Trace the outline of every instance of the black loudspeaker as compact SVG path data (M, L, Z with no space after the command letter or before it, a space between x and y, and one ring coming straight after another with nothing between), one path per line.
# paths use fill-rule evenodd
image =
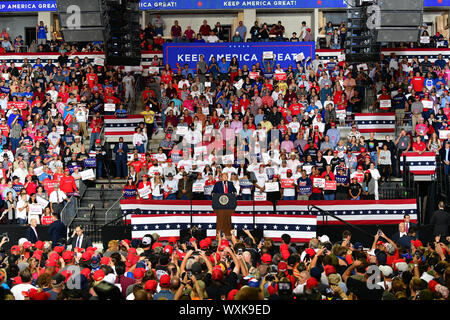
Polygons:
M104 13L106 8L106 6L103 0L79 0L75 2L67 0L57 0L57 10L59 17L60 25L64 40L68 42L81 42L104 41L105 21Z
M364 1L357 1L352 4L348 3L347 14L347 32L344 45L346 57L346 60L351 63L362 62L370 62L379 61L381 50L380 44L376 41L376 30L372 29L369 29L367 22L370 20L371 14L369 7L372 4Z
M380 26L377 30L377 42L418 42L420 33L418 27L423 23L423 18L424 0L379 0L378 4L380 8Z
M105 36L105 63L108 65L133 66L139 66L141 62L140 30L139 21L140 14L139 7L139 0L124 0L120 1L107 1L108 7L106 12L107 22Z
M379 4L381 10L400 10L404 11L413 10L418 10L422 11L424 7L424 0L378 0L378 6Z
M419 30L415 29L406 29L398 28L400 29L388 28L383 28L378 32L377 39L378 42L417 42L419 37Z
M257 243L256 244L263 238L263 230L261 229L253 229L255 230L250 230L250 232ZM237 232L237 237L238 239L242 237L244 240L247 236L247 235L243 230L239 229Z
M185 243L189 241L189 239L193 237L197 239L197 243L201 240L205 239L207 236L206 229L191 228L189 229L181 229L180 232L180 243Z

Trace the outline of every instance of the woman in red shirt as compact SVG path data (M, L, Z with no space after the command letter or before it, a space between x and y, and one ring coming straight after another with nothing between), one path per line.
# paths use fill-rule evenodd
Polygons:
M165 83L167 85L172 81L172 77L169 72L168 73L165 69L164 71L163 69L161 77L161 82Z
M30 175L29 174L26 178L26 183L25 181L24 187L26 190L28 195L30 195L34 193L36 193L37 187L38 185L33 181L32 180L32 176Z
M335 93L333 97L333 102L337 105L340 100L341 102L341 97L343 93L343 91L341 85L338 83L336 83L335 88Z
M205 182L204 193L205 191L205 196L206 200L212 200L212 194L211 196L212 189L215 184L217 181L215 180L212 172L211 171L209 175L208 173L208 178Z
M282 118L279 125L278 125L277 129L281 131L280 132L284 135L287 131L288 128L285 123L285 120Z
M219 119L218 115L216 110L214 110L216 109L212 110L212 113L210 118L211 124L215 127L213 128L218 129ZM218 105L217 108L220 108L220 105Z
M41 224L44 225L51 225L49 224L53 223L53 217L51 213L51 210L49 206L47 206L44 210L44 212L41 219Z
M416 141L413 143L412 148L413 146L413 151L418 153L421 154L425 152L426 150L426 144L422 141L420 136L416 136Z
M246 94L245 93L242 97L241 102L240 100L240 105L241 107L239 111L243 114L244 114L250 104L250 100L248 98Z
M144 189L142 188L147 187L151 190L151 182L147 179L149 179L149 176L146 174L144 174L142 178L142 181L139 182L137 189ZM142 199L150 199L151 197L151 191L150 193L150 194L145 196L141 197L139 193L139 196Z
M256 125L254 123L254 117L250 117L248 123L248 128L251 130L256 130Z

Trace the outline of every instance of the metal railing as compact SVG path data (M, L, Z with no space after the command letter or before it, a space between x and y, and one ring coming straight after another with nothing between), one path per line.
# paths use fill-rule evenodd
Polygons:
M120 196L120 198L115 201L108 209L105 213L105 225L109 224L108 221L108 215L109 213L116 205L123 197L123 196L124 195ZM115 218L113 221L116 220ZM120 218L123 216L119 217Z
M76 218L79 205L78 200L79 202L79 198L75 196L71 196L61 211L60 215L61 217L61 221L68 227L71 225L75 218Z
M450 200L450 178L449 176L445 174L445 164L441 161L439 157L437 157L436 167L436 171L437 191L439 197L446 198L447 202L449 202Z
M411 188L401 187L397 185L398 186L394 188L390 188L380 187L379 190L379 196L380 200L386 200L393 199L391 200L400 199L416 199L417 195L417 190L413 188Z

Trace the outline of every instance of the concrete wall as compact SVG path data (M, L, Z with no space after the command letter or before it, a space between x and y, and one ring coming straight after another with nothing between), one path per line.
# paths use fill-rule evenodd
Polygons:
M20 16L8 15L0 15L0 33L3 28L7 28L6 29L12 39L19 35L22 35L24 41L25 39L25 27L36 27L37 23L37 14L35 15Z
M285 28L285 37L290 38L293 32L297 32L297 37L300 33L301 25L302 21L306 21L307 27L313 29L312 22L313 24L313 13L303 12L289 13L291 12L269 13L257 13L257 19L261 25L264 23L271 24L275 24L280 20ZM251 25L246 27L248 28L252 26Z
M178 13L176 14L161 14L161 17L165 23L164 36L170 36L170 29L173 25L175 20L179 20L178 21L183 33L189 24L195 32L198 32L200 27L203 23L203 21L205 18L212 29L218 21L223 25L234 25L234 19L237 19L238 13L219 13L215 14L191 13L182 14ZM147 23L150 23L153 17L151 15L146 18Z

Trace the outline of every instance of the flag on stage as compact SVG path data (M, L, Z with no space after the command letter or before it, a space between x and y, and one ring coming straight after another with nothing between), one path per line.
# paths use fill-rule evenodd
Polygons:
M400 199L398 200L384 200L380 201L366 200L352 201L348 200L320 201L279 201L277 204L277 210L278 214L287 215L301 215L317 214L317 224L320 225L326 224L331 225L339 225L344 223L309 206L312 204L349 223L357 225L394 224L402 222L404 214L409 214L412 223L417 221L417 206L416 199Z
M415 175L430 175L435 174L436 170L436 154L433 152L425 152L421 154L414 152L404 152L400 160L400 168L403 173L404 160L406 160L406 164L409 168L410 172Z
M132 139L135 132L135 128L138 127L139 123L144 121L143 115L129 115L125 118L118 118L115 116L104 116L105 130L105 137L117 136L121 136L125 138Z
M368 133L372 132L377 133L395 133L395 113L366 113L364 114L355 114L355 123L360 133Z

